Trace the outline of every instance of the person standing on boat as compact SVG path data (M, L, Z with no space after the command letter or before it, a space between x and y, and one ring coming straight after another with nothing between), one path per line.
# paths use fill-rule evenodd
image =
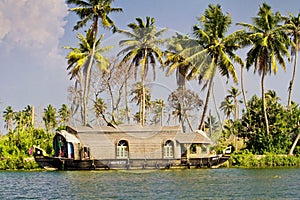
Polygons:
M59 157L62 157L64 154L62 148L63 144L62 146L62 142L61 137L58 142L59 153Z

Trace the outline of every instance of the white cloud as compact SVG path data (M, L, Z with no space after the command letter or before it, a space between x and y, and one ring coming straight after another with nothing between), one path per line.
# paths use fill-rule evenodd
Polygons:
M45 62L41 64L47 63L53 65L57 63L58 59L61 64L63 57L59 55L61 47L59 45L59 40L64 34L64 26L66 22L64 18L68 15L67 6L64 0L0 0L0 47L5 48L8 53L15 49L25 51L36 58L40 58L42 57ZM56 56L57 61L52 61ZM53 63L49 63L50 60Z

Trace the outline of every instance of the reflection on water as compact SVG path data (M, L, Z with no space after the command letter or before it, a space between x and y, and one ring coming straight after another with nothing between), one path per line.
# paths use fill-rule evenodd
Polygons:
M299 168L274 168L270 169L207 169L185 170L140 170L118 171L57 171L49 172L45 171L39 172L10 172L4 171L0 172L0 179L1 183L0 192L1 199L296 199L300 197L300 191L298 186L298 182L300 178L300 172Z

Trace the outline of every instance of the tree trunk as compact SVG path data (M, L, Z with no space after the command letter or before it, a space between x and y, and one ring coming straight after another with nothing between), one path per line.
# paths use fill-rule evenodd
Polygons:
M112 88L108 80L107 86L109 91L109 92L111 100L111 108L112 112L111 113L112 121L115 125L116 124L115 117L115 113L116 109L115 104L115 100L113 94Z
M144 76L143 74L142 83L142 96L141 109L142 107L141 113L141 117L140 115L141 121L141 125L144 125L145 119L145 105L146 99L144 83Z
M243 98L246 111L247 114L248 106L247 108L247 103L244 87L244 68L245 67L241 66L241 87Z
M126 76L125 85L125 106L126 114L127 122L129 125L130 121L129 110L128 101L129 103L128 98L128 80Z
M293 155L293 152L300 138L300 133L299 133L294 142L291 149L290 150L289 155Z
M163 121L164 111L163 104L162 102L161 108L161 112L160 121L160 125L163 126Z
M266 107L265 99L264 88L264 83L265 71L262 72L261 82L262 98L262 108L264 116L265 124L266 128L266 132L268 136L269 134L269 126L267 114Z
M191 131L192 132L194 132L194 130L192 126L191 122L188 117L186 112L185 115L185 119L186 119L188 124Z
M290 108L291 104L292 92L295 78L296 74L297 65L298 51L298 40L296 40L295 55L294 66L293 71L292 78L290 82L289 88L287 89L289 89L288 100L288 108Z
M236 97L234 97L235 108L234 113L234 119L235 121L239 119L239 108L238 101Z
M148 65L147 60L147 48L144 53L144 62L146 63L143 63L141 75L142 85L142 111L141 113L142 117L141 115L142 122L141 120L141 125L144 125L145 121L145 117L146 101L145 86L144 87L145 77L145 69L148 69L148 66L145 65Z
M198 128L199 130L203 130L204 128L204 122L206 114L207 111L210 98L211 89L213 84L214 74L216 73L213 73L209 81L209 85L206 97L205 104L202 115L200 123Z
M84 96L83 100L84 116L83 124L85 127L88 123L88 102L90 86L90 81L91 71L93 63L95 52L96 43L97 39L98 29L97 22L98 24L98 18L95 18L95 21L93 26L94 38L92 50L92 54L91 54L88 67L86 72L85 83Z
M222 131L223 130L223 126L221 122L220 114L219 114L217 106L215 97L214 92L214 85L213 83L212 90L212 95L215 108L218 119L219 123L218 121L220 128L221 126Z

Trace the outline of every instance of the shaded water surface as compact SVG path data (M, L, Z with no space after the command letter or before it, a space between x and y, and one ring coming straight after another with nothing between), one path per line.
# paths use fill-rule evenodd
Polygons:
M269 169L206 169L184 170L153 170L105 171L58 171L26 172L20 171L16 172L0 171L0 195L1 199L296 199L300 198L300 189L299 185L300 175L300 168L273 168Z

